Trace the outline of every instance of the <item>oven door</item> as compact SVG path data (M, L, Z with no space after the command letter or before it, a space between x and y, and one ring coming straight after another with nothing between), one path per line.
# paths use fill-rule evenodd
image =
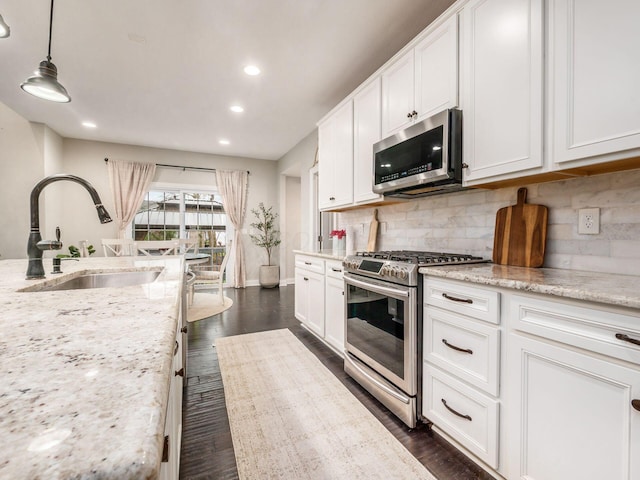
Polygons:
M346 314L345 341L346 351L370 367L387 380L410 396L415 396L417 392L417 311L417 287L408 287L350 274L344 273Z

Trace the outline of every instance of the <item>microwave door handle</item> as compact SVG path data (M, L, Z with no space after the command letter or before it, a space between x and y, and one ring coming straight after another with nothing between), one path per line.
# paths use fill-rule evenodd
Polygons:
M400 290L392 288L375 285L365 282L349 277L348 280L345 277L345 282L352 285L377 293L384 295L398 296L403 297L409 297L410 295L408 291Z

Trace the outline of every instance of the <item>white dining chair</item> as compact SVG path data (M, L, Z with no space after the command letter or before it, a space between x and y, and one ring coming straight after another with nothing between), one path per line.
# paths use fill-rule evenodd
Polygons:
M105 257L114 256L118 257L125 256L133 256L137 255L137 251L136 242L132 239L102 239L101 242L104 254Z
M193 305L193 300L197 287L204 287L212 285L216 286L220 304L224 303L223 287L225 271L232 251L232 242L229 242L225 250L225 254L219 268L215 270L201 269L193 269L192 271L195 275L195 281L190 285L189 292L189 299L188 304Z
M180 245L178 240L139 241L135 243L138 255L147 256L155 256L160 255L164 256L169 255L178 255L180 252Z
M199 249L199 242L197 238L188 238L184 239L179 239L180 253L193 253L197 254Z

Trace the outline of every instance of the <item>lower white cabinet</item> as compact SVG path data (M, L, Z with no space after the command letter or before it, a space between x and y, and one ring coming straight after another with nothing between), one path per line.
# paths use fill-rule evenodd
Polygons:
M343 269L341 261L324 259L319 257L297 254L296 258L295 281L295 304L294 309L295 317L299 320L312 332L342 355L344 350L344 325L345 321L344 308L344 294Z
M617 337L640 340L640 314L610 308L551 299L546 297L515 294L509 297L507 322L513 327L507 339L506 375L507 435L509 445L520 446L511 450L508 456L508 478L534 480L562 480L570 478L620 480L640 479L640 346Z
M634 410L631 400L640 398L640 371L582 352L542 340L513 333L508 340L508 358L512 370L507 382L514 387L507 401L511 412L508 418L510 445L519 446L509 453L514 462L509 479L546 480L587 479L628 480L640 478L640 411Z
M182 412L183 382L185 371L182 353L186 339L186 330L183 330L182 319L180 319L176 333L174 353L172 364L171 377L165 421L163 451L158 478L161 480L179 480L182 428Z
M553 480L584 479L631 480L640 479L640 329L640 312L636 310L503 288L481 286L468 282L427 277L425 283L423 398L423 415L468 455L489 471L509 480Z
M325 291L325 333L324 338L330 345L340 352L344 351L345 323L345 308L344 291L343 268L341 262L333 261L326 261Z
M295 277L295 312L296 318L306 325L310 330L320 336L324 336L324 275L296 268Z

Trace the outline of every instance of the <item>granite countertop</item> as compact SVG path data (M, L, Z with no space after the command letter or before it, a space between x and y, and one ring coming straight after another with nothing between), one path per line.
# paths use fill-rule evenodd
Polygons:
M52 259L43 259L47 280L24 280L28 260L0 260L0 298L2 309L0 320L0 362L2 366L2 383L0 387L0 477L15 479L53 478L114 479L155 478L158 474L162 449L164 424L171 374L175 333L179 316L183 263L182 256L168 257L88 258L62 262L63 275L51 275ZM87 271L109 272L121 270L161 270L158 280L150 284L126 287L83 290L19 292L21 288L58 282Z
M506 288L551 295L573 299L582 300L630 308L640 309L640 277L624 275L582 271L545 268L531 268L507 266L483 263L466 265L429 267L420 268L419 272L426 275Z
M334 252L332 249L323 249L321 250L315 250L311 251L307 250L296 250L292 251L296 254L299 254L313 256L331 260L336 260L341 261L345 259L346 253L345 251Z

